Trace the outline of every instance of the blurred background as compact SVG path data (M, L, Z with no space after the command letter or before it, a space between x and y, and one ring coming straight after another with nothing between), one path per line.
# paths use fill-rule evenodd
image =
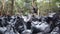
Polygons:
M27 15L28 13L32 13L32 14L36 13L38 15L47 15L47 13L56 12L56 13L60 12L60 0L0 0L0 16L3 15L7 15L7 14L11 15L15 15L19 13L19 14L23 13L23 15Z

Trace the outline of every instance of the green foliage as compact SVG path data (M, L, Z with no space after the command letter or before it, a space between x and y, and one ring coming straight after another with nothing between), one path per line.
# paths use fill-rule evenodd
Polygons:
M57 13L58 10L58 6L57 8L56 2L60 2L60 0L48 0L51 2L46 2L46 0L42 0L44 1L37 2L37 4L41 14L45 13L49 11L56 11Z

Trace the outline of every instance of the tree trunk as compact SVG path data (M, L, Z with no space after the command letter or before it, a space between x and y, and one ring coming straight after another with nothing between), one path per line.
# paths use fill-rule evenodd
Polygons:
M11 0L11 10L10 14L13 15L14 5L14 0Z
M4 10L5 0L2 0L2 15L6 14L5 13Z
M32 1L33 13L36 14L37 14L38 8L35 2L35 0L32 0Z

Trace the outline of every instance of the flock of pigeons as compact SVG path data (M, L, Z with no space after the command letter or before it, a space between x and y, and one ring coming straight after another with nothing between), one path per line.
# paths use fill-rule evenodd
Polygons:
M9 16L0 16L0 34L60 34L60 19L59 14L53 13L51 13L47 16L42 16L32 15L30 14L26 16L20 15L22 16L14 16L16 15L11 16L7 15Z

